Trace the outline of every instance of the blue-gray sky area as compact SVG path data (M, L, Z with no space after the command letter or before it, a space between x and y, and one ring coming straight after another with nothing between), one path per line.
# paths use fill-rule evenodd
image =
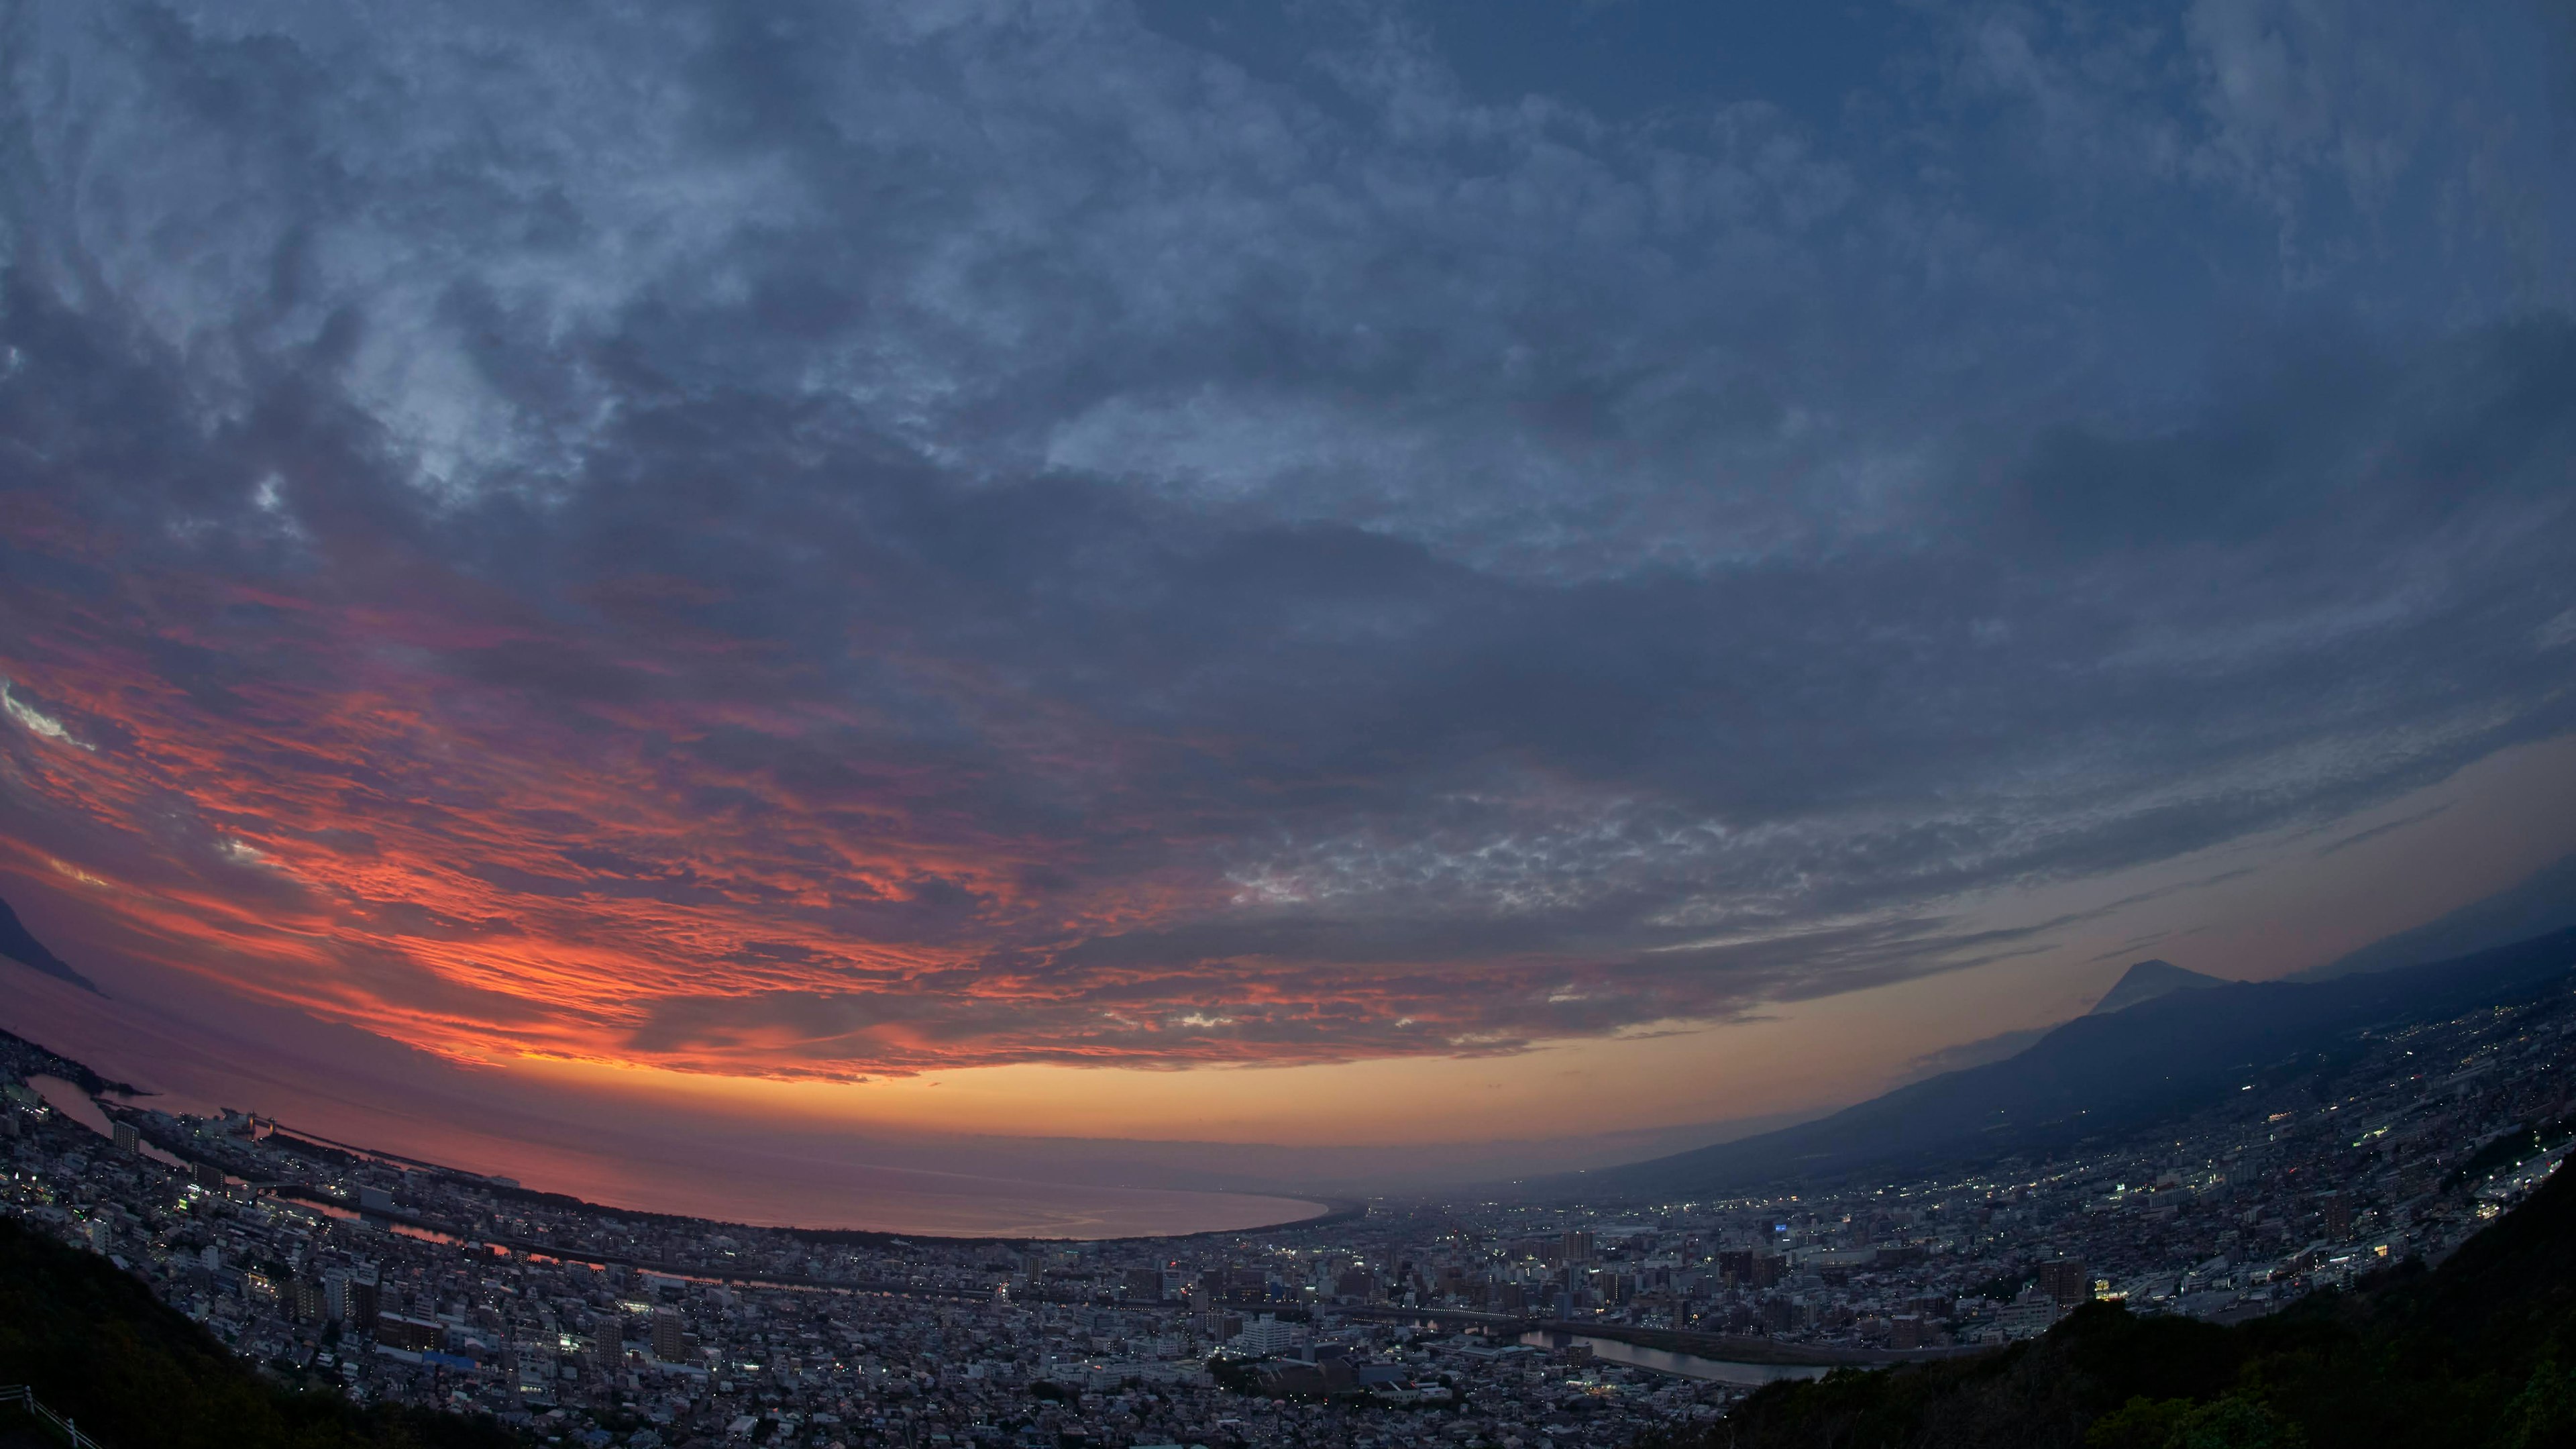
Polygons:
M2576 692L2576 24L2556 5L2339 3L1749 5L1626 0L222 5L0 0L0 893L106 1000L68 1006L91 1034L182 997L212 1062L362 1036L487 1084L576 1072L601 1092L881 1091L871 1120L1034 1134L1265 1135L1189 1115L1260 1067L1315 1083L1309 1141L1382 1140L1348 1082L1413 1081L1434 1134L1502 1136L1466 1079L1647 1041L1701 1040L1709 1073L1599 1109L1638 1131L1817 1106L2098 993L2129 948L2229 974L2288 974L2469 902L2566 853ZM1731 1031L1865 1017L1796 1089ZM923 1106L930 1081L999 1083L971 1121Z

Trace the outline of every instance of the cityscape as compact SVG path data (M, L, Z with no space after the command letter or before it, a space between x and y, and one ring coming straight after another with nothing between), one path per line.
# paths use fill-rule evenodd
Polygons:
M0 0L0 1449L2576 1449L2576 819L2576 8L2566 0L860 0Z
M634 1446L1091 1445L1611 1445L1716 1419L1763 1382L1966 1353L2039 1335L2082 1302L2115 1299L2135 1313L2240 1322L2411 1259L2435 1264L2554 1173L2570 1144L2532 1133L2568 1118L2576 1057L2576 997L2563 984L2543 1000L2374 1035L2329 1071L2276 1082L2112 1148L1934 1178L1685 1203L1365 1202L1305 1224L1243 1234L1100 1242L920 1241L624 1215L486 1178L366 1155L242 1114L190 1119L76 1087L86 1069L10 1040L6 1213L135 1275L247 1360L294 1383L494 1418L549 1443Z

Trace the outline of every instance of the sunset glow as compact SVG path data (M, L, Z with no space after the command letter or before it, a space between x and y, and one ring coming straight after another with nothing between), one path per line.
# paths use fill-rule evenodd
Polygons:
M2418 106L2317 17L2141 19L2129 40L2025 16L1910 9L1858 42L1787 18L1720 38L1675 8L1478 18L1438 5L1218 17L1113 4L826 7L766 30L720 6L469 25L394 6L343 27L290 7L31 9L10 35L0 259L0 891L71 974L29 966L22 1021L171 1090L277 1112L306 1101L465 1154L642 1127L963 1142L978 1171L1043 1138L1144 1142L1134 1181L1194 1186L1181 1143L1446 1151L1494 1176L1827 1109L2074 1014L2144 954L2236 978L2283 977L2494 897L2576 850L2576 444L2575 195L2552 144L2508 123L2556 85L2521 20L2369 33L2475 92Z

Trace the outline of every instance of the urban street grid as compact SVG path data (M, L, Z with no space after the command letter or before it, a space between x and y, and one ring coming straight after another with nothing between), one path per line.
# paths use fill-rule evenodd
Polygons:
M1768 1377L1958 1353L2040 1333L2079 1302L2112 1297L2134 1310L2236 1322L2413 1256L2436 1263L2557 1168L2576 1015L2565 995L2386 1034L2245 1087L2221 1106L2109 1146L1938 1176L1685 1203L1378 1200L1309 1224L1238 1234L1099 1242L952 1241L750 1227L619 1212L485 1178L341 1150L243 1114L179 1117L106 1093L109 1137L58 1108L86 1070L12 1038L6 1042L5 1211L49 1235L107 1256L245 1358L290 1383L498 1417L543 1443L594 1446L1142 1446L1618 1445L1649 1429L1713 1419Z

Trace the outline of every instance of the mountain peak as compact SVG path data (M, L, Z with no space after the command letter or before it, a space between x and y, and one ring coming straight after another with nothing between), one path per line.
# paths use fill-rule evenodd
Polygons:
M2161 959L2148 959L2133 964L2112 988L2092 1009L2091 1015L2107 1015L2178 991L2204 989L2233 984L2223 979L2188 970Z
M5 901L0 901L0 956L17 962L33 970L65 981L96 994L103 994L96 985L56 956L29 932Z

